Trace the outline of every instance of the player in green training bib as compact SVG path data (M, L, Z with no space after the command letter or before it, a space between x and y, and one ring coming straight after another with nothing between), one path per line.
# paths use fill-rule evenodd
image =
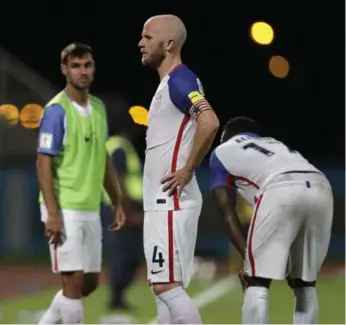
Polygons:
M45 231L49 241L53 273L60 273L62 281L62 290L57 293L49 308L42 318L39 324L53 324L57 323L70 324L83 323L83 313L82 298L88 295L96 289L101 269L102 255L102 227L99 213L102 189L105 188L114 206L114 222L109 228L115 232L125 224L125 216L121 203L121 195L117 179L105 146L108 135L106 112L103 102L98 98L88 93L93 80L95 69L92 49L86 45L77 43L66 46L61 55L61 70L67 81L67 87L55 96L45 107L40 124L37 164L37 170L40 189L41 220L45 223Z

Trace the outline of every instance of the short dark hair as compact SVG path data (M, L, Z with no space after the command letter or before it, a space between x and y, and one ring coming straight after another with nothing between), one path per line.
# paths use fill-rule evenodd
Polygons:
M227 122L223 128L223 135L222 140L223 142L240 133L246 132L260 134L260 128L259 123L252 119L247 117L236 117L231 119Z
M72 43L67 46L62 50L61 55L61 63L66 64L68 60L69 57L82 57L85 55L89 54L93 55L93 52L91 47L85 44L81 43Z

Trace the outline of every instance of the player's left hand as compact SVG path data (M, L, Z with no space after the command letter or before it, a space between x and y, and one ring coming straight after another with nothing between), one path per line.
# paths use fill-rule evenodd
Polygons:
M114 216L114 222L109 226L109 230L112 231L117 231L124 227L126 220L126 216L123 208L120 204L118 207L114 208L114 212L113 210Z
M176 171L165 177L161 180L161 184L165 184L166 185L162 188L164 192L169 191L167 195L171 196L176 192L179 198L181 194L185 185L189 183L192 178L193 174L185 168L183 168Z

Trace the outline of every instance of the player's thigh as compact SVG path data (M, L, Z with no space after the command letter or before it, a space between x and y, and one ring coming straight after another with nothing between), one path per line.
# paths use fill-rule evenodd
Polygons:
M196 206L198 207L189 208L173 212L173 222L174 244L175 253L173 261L174 265L174 274L177 281L181 281L184 287L187 288L190 282L193 269L196 243L198 227L198 223L201 210L201 206Z
M81 253L83 246L83 222L68 211L67 212L63 211L62 213L63 227L64 236L63 237L64 240L62 244L56 247L54 245L50 245L50 252L53 272L57 273L60 272L66 272L83 271L83 258Z
M331 232L333 213L333 201L330 190L327 187L314 189L312 184L312 188L306 201L309 204L305 213L304 227L300 230L298 235L292 246L290 253L290 274L292 278L299 278L305 281L310 282L315 281L325 258L329 247Z
M146 212L144 218L143 236L148 278L153 283L163 283L182 282L185 288L188 285L193 265L193 260L197 234L198 223L201 207L199 207L175 211L154 211Z
M95 213L95 215L91 216L90 220L86 220L84 223L84 243L82 252L83 256L84 273L97 273L101 272L102 258L102 227L101 220L99 215Z
M172 279L170 275L170 254L173 248L172 217L170 211L146 211L144 215L143 234L143 245L147 268L147 276L148 280L154 283L166 283L171 282Z
M293 218L294 210L288 203L285 207L279 203L282 198L287 197L289 191L281 191L277 189L274 191L269 191L264 193L259 199L255 207L249 229L247 241L247 249L244 264L244 272L249 276L280 280L285 278L289 254L290 247L298 232L301 222L299 218Z

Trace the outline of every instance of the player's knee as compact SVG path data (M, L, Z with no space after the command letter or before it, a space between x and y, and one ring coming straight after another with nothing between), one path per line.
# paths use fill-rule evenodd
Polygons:
M179 282L173 282L171 283L152 283L152 291L153 291L155 295L159 295L170 290L175 288L181 285L180 284Z
M76 272L65 272L61 273L63 292L64 296L65 296L72 299L79 299L83 297L84 276L82 271L78 271Z
M85 274L84 276L83 289L82 291L83 297L87 297L88 296L98 288L99 284L99 275L96 273L92 273L88 274Z
M270 285L272 280L270 279L258 277L253 277L246 275L244 275L244 280L246 284L246 287L264 287L268 289L269 289Z
M295 289L307 287L315 287L316 285L316 281L312 281L308 282L309 281L303 281L302 279L298 278L293 278L287 277L287 281L289 286L293 289Z

